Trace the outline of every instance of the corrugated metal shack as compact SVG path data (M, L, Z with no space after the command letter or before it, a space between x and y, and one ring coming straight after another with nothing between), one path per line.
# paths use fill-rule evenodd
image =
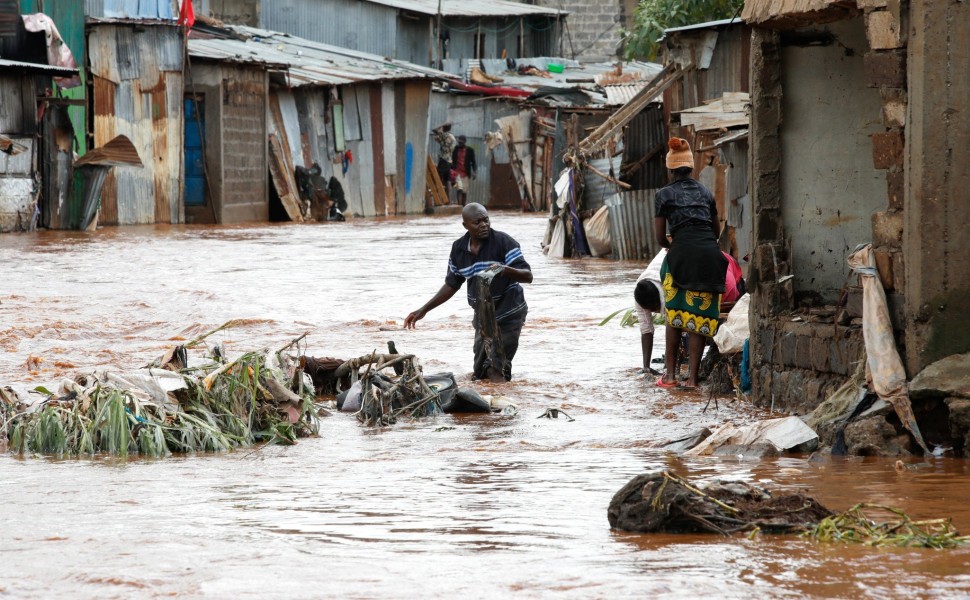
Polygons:
M683 70L682 78L664 92L664 105L671 131L689 140L695 152L695 176L711 189L717 199L719 215L722 220L721 248L738 258L745 271L752 246L751 212L748 191L748 141L749 119L747 110L750 77L751 29L740 19L734 18L666 30L663 42L665 64L675 64Z
M260 25L265 28L285 32L308 39L423 65L436 65L446 58L499 58L505 55L516 58L561 54L560 41L566 13L559 10L504 0L289 0L283 6L263 0L260 12Z
M495 208L522 208L526 210L549 210L553 199L552 181L564 167L563 159L571 127L576 139L603 123L618 105L637 92L662 68L658 64L632 62L622 63L619 74L615 63L581 64L572 60L554 57L517 60L516 71L510 70L505 60L445 60L445 71L467 73L476 67L501 80L494 87L478 86L473 93L452 89L447 93L433 93L431 121L434 126L448 120L453 123L453 133L465 135L479 158L479 177L472 184L468 199ZM620 162L629 166L628 175L633 184L656 178L656 161L637 164L642 146L658 136L656 127L664 125L658 103L652 111L646 111L628 129L631 142L615 160L615 172L620 173ZM520 128L527 134L514 139L517 160L524 161L525 178L529 189L524 196L516 179L508 144L500 144L490 149L485 137L499 129L497 123L503 119L524 120ZM589 189L588 202L590 209L602 206L608 194L598 177ZM502 93L508 89L525 90L525 97L510 97Z
M39 118L38 106L43 103L47 90L53 87L50 77L75 75L77 71L41 64L0 59L0 232L33 230L41 214L38 203L42 189L42 173L45 165L71 162L70 139L59 139L60 146L53 143L53 133L45 136L46 126L57 117L66 117L61 113L48 110L44 119Z
M90 20L88 26L88 56L93 94L91 106L94 116L93 142L95 147L103 146L120 134L129 138L143 159L144 168L112 170L105 180L98 222L105 225L121 225L184 222L182 197L183 149L183 63L184 31L171 20L156 20L113 18L109 20ZM170 14L156 9L143 15L163 16ZM158 2L157 7L164 7L166 2Z
M229 27L232 36L189 40L189 51L192 61L226 62L241 65L284 65L287 72L271 78L268 115L269 161L271 176L271 214L277 205L291 220L305 220L309 208L300 201L294 174L296 167L319 165L323 179L335 178L344 190L350 211L357 216L376 216L419 213L424 210L429 103L432 80L446 76L442 72L370 54L334 47L282 33L240 26Z

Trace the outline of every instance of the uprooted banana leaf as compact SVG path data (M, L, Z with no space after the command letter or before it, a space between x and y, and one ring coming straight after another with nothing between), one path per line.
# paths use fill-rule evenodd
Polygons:
M202 367L186 368L185 346L179 346L149 368L123 374L103 372L80 376L63 384L58 395L48 393L47 399L32 405L24 404L9 388L0 394L0 445L5 441L10 452L76 456L104 453L120 456L132 454L159 457L173 453L222 452L262 442L292 444L299 438L318 434L318 414L313 387L296 360L280 351L248 352L228 362L218 357Z

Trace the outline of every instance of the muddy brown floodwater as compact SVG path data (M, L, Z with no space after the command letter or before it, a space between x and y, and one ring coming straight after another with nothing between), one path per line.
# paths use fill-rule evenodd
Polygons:
M900 474L888 460L854 459L809 463L805 458L681 460L655 448L658 443L703 426L752 420L765 415L722 398L719 411L702 412L706 398L661 390L634 375L640 359L636 330L596 326L601 317L632 302L633 282L644 265L596 260L547 260L538 249L546 220L540 216L495 214L493 225L519 239L536 279L525 291L531 309L515 365L515 382L481 389L515 398L522 410L515 416L448 416L382 429L363 429L352 416L338 414L324 420L320 437L287 447L152 460L18 458L0 454L0 598L80 597L291 598L352 597L686 597L970 597L970 550L946 551L880 549L818 544L790 537L647 536L610 532L605 514L610 499L634 474L666 467L696 478L729 478L805 491L839 511L860 500L895 505L920 518L951 516L959 529L970 534L970 479L967 461L943 459ZM282 344L309 330L306 352L313 356L349 357L384 347L387 339L422 358L426 372L451 371L466 381L472 369L470 311L461 294L429 315L414 332L389 331L442 285L450 242L463 232L456 217L351 222L337 225L263 225L251 227L158 227L0 236L0 382L25 389L96 367L137 368L169 346L237 318L244 323L214 337L230 353ZM548 407L563 407L576 421L536 419Z

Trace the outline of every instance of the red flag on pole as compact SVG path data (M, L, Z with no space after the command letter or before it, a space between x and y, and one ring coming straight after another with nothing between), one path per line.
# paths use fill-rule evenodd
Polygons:
M192 4L192 0L183 0L182 2L180 14L178 22L180 25L184 25L191 28L194 25L195 19L194 9Z

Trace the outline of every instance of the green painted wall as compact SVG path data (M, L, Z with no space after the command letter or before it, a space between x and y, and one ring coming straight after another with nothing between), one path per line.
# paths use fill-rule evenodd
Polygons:
M21 14L30 14L41 12L53 18L58 30L72 52L80 72L82 85L75 88L58 91L63 97L73 99L86 99L86 59L84 2L80 0L21 0ZM87 144L87 106L71 106L68 111L75 134L77 152L79 156L86 152Z

